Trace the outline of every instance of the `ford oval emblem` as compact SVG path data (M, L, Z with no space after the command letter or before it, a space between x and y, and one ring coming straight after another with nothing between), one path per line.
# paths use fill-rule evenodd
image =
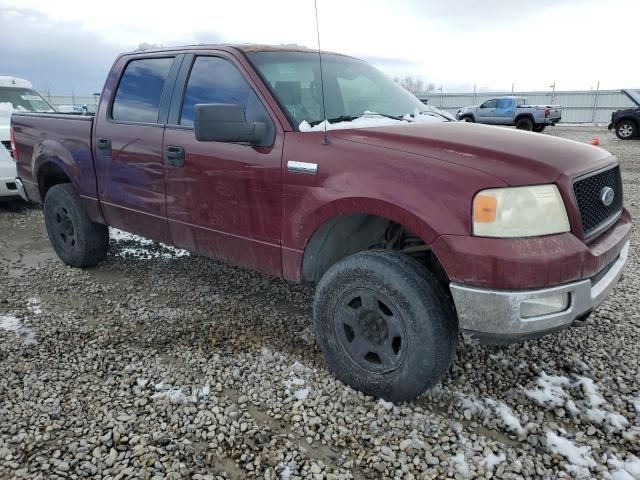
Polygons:
M607 207L611 205L613 202L615 197L615 193L613 189L608 186L604 186L606 187L603 187L600 193L600 199L603 205Z

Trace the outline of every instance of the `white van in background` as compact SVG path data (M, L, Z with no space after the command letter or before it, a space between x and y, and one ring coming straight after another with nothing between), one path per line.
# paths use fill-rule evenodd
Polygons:
M32 84L28 81L23 79L7 76L0 76L0 141L9 152L11 152L9 128L11 115L12 111L29 112L56 112L53 106L34 90Z

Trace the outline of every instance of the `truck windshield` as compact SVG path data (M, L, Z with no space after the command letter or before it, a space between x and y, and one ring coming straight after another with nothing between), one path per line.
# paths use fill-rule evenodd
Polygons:
M35 91L27 88L9 87L0 87L0 109L13 111L32 112L53 112L55 111L51 105Z
M354 58L336 54L322 54L323 77L325 98L326 116L323 116L322 95L318 54L313 52L279 51L261 51L248 53L249 58L286 111L291 119L298 127L319 125L326 117L330 123L339 122L348 122L365 117L380 117L383 121L399 123L402 121L411 122L418 117L429 117L430 121L450 121L452 117L446 113L425 105L417 98L384 74L365 62Z

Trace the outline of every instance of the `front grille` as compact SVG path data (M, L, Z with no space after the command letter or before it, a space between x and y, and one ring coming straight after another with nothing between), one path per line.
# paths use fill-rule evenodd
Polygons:
M621 175L619 166L580 178L574 181L573 186L574 193L580 214L584 237L588 237L592 235L618 215L622 209L623 201L623 192ZM614 196L612 203L606 207L602 200L602 196L603 190L607 187L613 188Z
M11 142L9 141L1 141L2 144L6 149L11 156L13 156L12 148L11 146Z

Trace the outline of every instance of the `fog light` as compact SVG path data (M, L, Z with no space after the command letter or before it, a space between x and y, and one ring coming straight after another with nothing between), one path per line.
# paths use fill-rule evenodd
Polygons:
M520 312L522 318L528 318L551 314L561 312L565 310L569 307L570 299L570 293L563 293L537 298L531 298L521 303Z

